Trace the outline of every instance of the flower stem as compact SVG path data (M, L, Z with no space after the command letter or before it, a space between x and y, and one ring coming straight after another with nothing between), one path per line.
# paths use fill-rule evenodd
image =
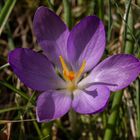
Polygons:
M77 120L77 116L76 111L75 113L73 109L70 109L69 114L69 118L71 129L71 131L74 138L77 134L78 128L77 130L78 127L77 123L78 125Z

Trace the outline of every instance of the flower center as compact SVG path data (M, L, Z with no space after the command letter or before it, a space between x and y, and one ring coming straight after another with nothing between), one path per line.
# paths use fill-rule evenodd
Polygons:
M86 61L83 61L82 65L79 70L78 72L70 71L67 66L62 56L59 56L60 60L63 70L63 76L65 80L66 80L68 84L67 89L68 87L68 90L72 91L76 89L77 87L77 83L79 80L81 76L84 71L86 63Z

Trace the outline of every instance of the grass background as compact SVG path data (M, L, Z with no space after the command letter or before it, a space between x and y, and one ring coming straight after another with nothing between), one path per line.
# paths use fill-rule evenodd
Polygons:
M51 9L64 20L70 29L85 16L94 14L100 17L103 21L105 26L107 39L106 48L103 59L112 54L125 53L132 54L139 58L140 58L140 0L67 0L0 0L0 140L73 140L140 140L140 80L139 78L124 90L116 93L112 93L110 99L108 106L104 112L94 115L81 115L71 112L59 119L48 123L37 123L35 113L36 98L40 94L24 86L15 75L12 71L7 62L8 53L15 48L19 47L30 48L38 51L40 50L33 32L32 23L34 14L37 8L42 5L49 7Z

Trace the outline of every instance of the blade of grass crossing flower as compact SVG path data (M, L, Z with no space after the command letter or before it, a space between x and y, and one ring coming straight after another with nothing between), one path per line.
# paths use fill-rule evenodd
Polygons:
M131 6L131 0L129 0L126 4L126 15L125 22L126 20L124 31L124 38L123 42L124 40L123 44L124 46L123 48L125 53L129 54L133 54L134 46L134 37L133 39L134 33L134 29L133 16L133 12ZM132 121L134 120L130 119L133 118L130 116L129 122L130 120L131 130L133 132L134 132L134 126L133 128L132 125L133 127ZM135 137L134 133L133 134L133 138L135 139Z
M128 24L125 24L124 37L124 48L123 48L125 53L129 54L133 54L134 46L134 42L133 38L134 34L134 29L133 16L133 12L131 6L131 0L129 0L127 4L126 2L126 13L127 11L126 16L127 16L126 19L126 23ZM132 129L132 126L131 119L130 119L131 131L134 132L135 132L134 130L134 126ZM133 137L135 140L135 136L133 132ZM133 117L129 117L131 118Z
M65 20L68 27L71 28L72 26L72 22L71 9L71 4L69 0L63 0L64 10L64 20Z
M7 21L9 16L13 9L17 0L7 0L5 3L5 4L0 13L0 36L2 32L5 25Z
M113 105L112 103L111 113L109 117L107 127L105 131L104 140L112 140L113 133L115 128L118 115L119 111L119 109L122 98L123 91L118 91L120 92L116 92L113 99ZM127 31L128 31L127 27L129 26L130 29L133 30L133 22L131 22L129 21L133 19L131 19L132 17L132 13L129 12L132 12L132 10L130 11L131 0L129 0L126 7L126 18L125 22L130 25L126 26L124 27L126 27L124 32L127 34L124 34L124 38L123 38L125 46L124 46L124 53L128 54L132 54L133 52L133 47L132 36L130 36ZM129 38L130 40L125 39L128 37L128 34L129 36ZM125 49L126 48L127 46L127 49ZM130 16L128 15L130 14Z

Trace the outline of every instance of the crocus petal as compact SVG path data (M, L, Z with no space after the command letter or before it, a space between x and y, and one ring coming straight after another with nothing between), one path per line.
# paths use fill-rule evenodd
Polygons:
M67 40L69 33L69 31L65 24L61 20L57 15L47 8L43 6L42 6L37 9L37 10L34 17L33 24L34 31L37 38L37 40L40 45L44 51L48 58L50 60L55 64L59 66L61 65L60 63L59 56L62 55L66 61L67 59L67 49L66 51L67 45Z
M71 97L69 92L65 90L56 90L54 91L47 91L43 93L38 97L37 104L36 112L37 114L37 120L40 122L47 122L58 118L62 116L67 113L71 106Z
M87 78L83 79L79 84L79 86L87 85L89 83L93 83L93 84L97 82L102 83L111 84L113 85L108 85L108 87L111 91L115 91L120 90L126 87L133 81L134 81L140 72L140 61L133 56L132 55L124 54L120 54L118 55L114 55L106 59L95 67L92 71Z
M72 106L76 112L83 114L89 114L93 113L92 114L103 111L106 106L107 105L110 94L110 92L108 88L104 86L96 85L97 86L92 86L84 90L79 90L81 89L74 91L74 98L72 102Z
M105 47L105 41L106 43L105 37L105 33L104 26L102 22L98 17L94 16L89 16L80 21L80 23L75 26L70 33L68 40L68 56L72 66L76 71L81 67L83 60L86 60L86 66L85 71L89 71L91 69L97 64L101 57L104 51Z
M36 90L42 91L50 89L54 89L64 87L65 83L56 75L54 70L49 60L43 55L35 52L29 49L18 48L13 51L10 52L9 57L9 62L14 71L14 72L24 84L33 89Z

